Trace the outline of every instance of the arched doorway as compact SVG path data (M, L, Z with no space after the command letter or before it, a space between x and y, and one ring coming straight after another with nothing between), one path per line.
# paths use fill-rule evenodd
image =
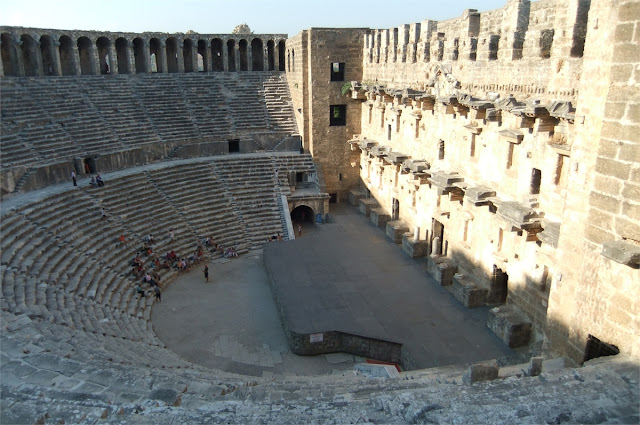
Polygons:
M198 40L197 44L198 58L198 72L210 72L210 61L207 54L207 42L204 40Z
M184 72L194 72L193 65L193 43L191 39L185 39L183 43L183 60Z
M16 50L14 41L9 33L2 33L0 37L1 39L1 52L4 75L9 76L17 76L19 75Z
M162 52L160 40L156 38L152 38L149 43L150 49L150 58L151 72L155 73L160 72L165 72L162 66L162 62L161 57Z
M212 58L213 67L212 70L215 71L224 71L223 45L223 41L218 38L212 40L211 44Z
M105 37L99 37L96 42L97 51L98 51L99 74L110 74L112 66L110 57L109 53L111 42L112 41Z
M278 43L278 70L283 72L286 70L285 67L285 44L284 40L280 40Z
M242 71L248 71L248 45L247 41L243 39L239 41L238 45L239 49L240 61L240 65L239 70Z
M178 73L178 45L177 39L171 37L167 39L166 44L167 71L167 72L172 73Z
M290 214L292 223L296 237L302 236L303 233L313 227L315 222L315 214L313 209L305 205L301 205L296 207L292 210Z
M275 52L274 48L275 44L273 40L269 40L267 43L268 69L268 71L274 71L275 69Z
M135 68L135 72L139 74L147 72L145 61L144 50L144 41L140 38L135 38L133 41L133 45Z
M117 70L118 74L127 74L130 72L129 69L128 51L129 41L121 37L116 39L115 43L117 60L118 69Z
M36 52L36 47L35 43L33 39L30 35L25 34L21 36L22 47L21 45L23 63L24 67L25 76L34 76L38 75L38 66Z
M59 52L61 67L62 75L75 75L75 60L73 50L73 42L71 38L65 35L62 35L59 40L60 43L59 48Z
M57 75L57 65L54 59L54 50L53 41L48 35L44 35L40 37L40 47L42 62L42 69L43 75Z
M237 71L236 70L236 63L235 44L235 40L230 40L227 42L228 60L228 71L233 72Z
M89 75L93 74L93 67L91 62L92 52L92 43L90 39L86 37L80 37L77 42L78 52L80 63L80 67L81 75Z
M251 41L252 65L251 71L264 71L264 61L263 44L262 39L256 38Z

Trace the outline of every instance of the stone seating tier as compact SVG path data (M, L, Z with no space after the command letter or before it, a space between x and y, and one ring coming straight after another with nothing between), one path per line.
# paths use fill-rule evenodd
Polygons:
M217 73L191 74L121 75L37 78L2 78L0 82L3 130L0 145L3 169L26 163L32 166L83 157L89 155L104 154L158 142L179 142L209 138L220 140L237 137L248 130L261 132L278 131L296 133L297 128L285 77L277 73L264 72L253 75Z

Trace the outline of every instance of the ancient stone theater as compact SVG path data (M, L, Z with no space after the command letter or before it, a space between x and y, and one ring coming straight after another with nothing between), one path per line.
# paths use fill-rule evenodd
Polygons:
M640 366L640 0L506 0L503 8L489 11L461 10L458 17L442 21L428 20L428 7L416 14L421 21L390 28L309 28L290 38L285 34L124 33L1 26L1 290L0 423L638 423ZM221 364L206 366L180 354L158 334L152 313L170 301L169 292L209 263L213 269L252 259L263 265L273 295L262 300L277 312L290 354L317 361L348 355L355 364L329 373L293 373L263 366L258 373L240 373ZM447 306L450 315L438 316L438 306ZM452 349L461 340L478 342Z

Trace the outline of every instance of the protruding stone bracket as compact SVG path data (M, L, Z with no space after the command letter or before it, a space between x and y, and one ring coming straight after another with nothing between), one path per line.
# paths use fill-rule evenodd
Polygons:
M506 141L510 143L519 144L523 141L524 135L521 131L517 129L513 129L509 128L510 129L504 129L499 131L498 133L501 139Z
M603 243L603 247L601 255L613 261L636 269L640 268L640 246L623 240L618 241L610 241Z
M561 223L559 222L554 222L546 219L542 221L542 231L537 234L537 238L542 242L551 246L557 249Z
M410 155L407 155L399 152L395 152L391 151L386 156L386 160L397 165L399 164L403 164L406 160L410 158Z
M456 173L449 173L442 171L437 171L432 173L430 180L432 184L436 187L438 194L441 195L452 191L461 190L454 185L454 183L465 181L463 177Z
M498 217L502 219L511 225L520 229L528 231L532 231L541 227L540 219L542 218L542 215L533 209L519 203L511 201L501 202L497 212Z
M496 191L484 186L476 186L474 187L467 187L465 193L464 200L476 206L488 205L489 199L496 196Z

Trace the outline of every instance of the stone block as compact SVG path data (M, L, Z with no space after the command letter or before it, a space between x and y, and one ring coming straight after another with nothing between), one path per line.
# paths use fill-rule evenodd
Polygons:
M502 305L491 309L487 320L487 326L490 329L511 348L524 346L528 344L531 336L531 332L532 324L517 308L511 305Z
M544 243L557 248L560 230L561 223L557 222L553 222L548 220L543 220L542 223L543 231L537 234L538 239Z
M471 365L465 372L462 378L462 382L466 384L472 384L476 382L490 381L498 378L499 371L499 367L496 361L495 360L487 362L479 363Z
M466 188L464 197L465 201L469 202L476 206L482 205L486 205L488 202L488 198L496 196L496 191L484 186L478 186L474 187L470 187Z
M595 171L602 174L619 178L624 180L624 179L628 179L631 167L630 164L626 164L619 161L617 161L600 157L601 158L597 158Z
M434 256L430 256L427 260L427 271L433 278L443 286L447 286L451 285L454 274L457 272L457 265L450 259L446 257Z
M410 157L411 156L398 152L394 152L392 151L387 154L387 157L391 162L399 164L404 162L404 161Z
M365 198L359 200L359 207L360 213L366 216L367 217L369 217L371 209L379 206L376 200L372 198Z
M541 226L539 219L541 215L533 209L525 205L515 202L509 201L507 202L503 202L499 205L497 213L498 216L510 224L520 229L530 229Z
M403 235L410 230L403 222L398 220L388 221L386 224L386 235L395 243L400 245L403 241Z
M371 208L369 216L371 222L376 226L384 230L388 221L389 223L391 216L387 214L383 208Z
M412 258L425 257L428 253L428 242L423 240L413 241L413 233L406 233L402 235L402 248L405 253Z
M614 261L634 268L640 267L640 246L622 240L620 241L608 241L603 243L603 247L601 255Z
M468 276L460 274L455 274L452 279L451 292L457 300L467 308L475 308L486 304L488 293L488 289L483 287L478 283L474 281Z
M365 197L365 194L359 190L353 189L349 191L348 199L351 206L359 206L359 201Z
M537 376L541 373L542 369L543 361L543 357L532 357L530 360L529 365L527 371L527 375L532 377Z

